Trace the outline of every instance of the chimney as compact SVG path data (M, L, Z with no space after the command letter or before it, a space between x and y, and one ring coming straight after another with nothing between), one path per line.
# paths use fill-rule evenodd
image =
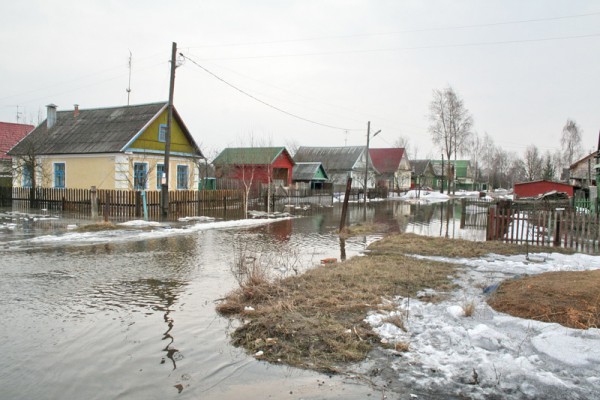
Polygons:
M47 128L50 129L56 123L57 117L57 105L53 104L49 104L45 107L47 107Z
M73 114L75 119L77 119L77 118L79 114L79 106L78 104L74 104L74 114Z

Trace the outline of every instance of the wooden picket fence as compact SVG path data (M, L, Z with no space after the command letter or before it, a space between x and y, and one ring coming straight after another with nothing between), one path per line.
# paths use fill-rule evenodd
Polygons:
M487 240L500 240L507 243L528 244L539 246L554 246L567 248L582 252L593 254L600 253L600 219L599 215L580 208L562 207L547 209L523 209L515 206L505 207L498 207L494 206L489 208L487 231Z
M114 190L68 189L38 188L34 190L27 188L1 188L0 193L0 206L11 206L16 209L26 211L33 209L63 211L82 218L92 217L93 211L97 210L99 217L121 220L139 218L144 217L144 201L142 193L138 191ZM200 191L188 190L186 191L169 191L169 219L177 219L182 217L201 216L207 216L225 218L243 218L244 208L244 199L243 192L239 190L220 190ZM144 194L148 218L152 220L158 220L162 218L160 203L161 191L149 191ZM94 197L97 205L93 207Z

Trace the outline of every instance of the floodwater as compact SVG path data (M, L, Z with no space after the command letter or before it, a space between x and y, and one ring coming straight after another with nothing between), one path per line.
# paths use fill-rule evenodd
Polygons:
M133 226L117 231L80 233L68 228L83 222L52 214L37 216L17 214L0 210L0 338L0 399L171 399L232 399L247 398L332 399L359 399L381 394L358 380L336 377L260 362L229 343L229 334L237 322L218 316L215 311L215 304L237 285L232 269L235 259L243 252L269 257L277 267L272 274L293 274L318 263L323 258L357 255L380 236L372 235L347 239L343 249L335 231L339 227L340 209L335 207L319 214L276 221L191 221L144 228ZM425 226L431 226L431 235L439 230L434 220L445 221L439 210L423 213L417 206L390 201L369 206L367 220L387 223L391 231L427 234ZM350 223L363 219L362 208L351 208ZM458 236L453 228L451 236Z

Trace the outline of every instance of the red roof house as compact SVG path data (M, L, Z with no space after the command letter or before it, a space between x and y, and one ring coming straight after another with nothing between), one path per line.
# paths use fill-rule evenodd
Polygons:
M242 181L253 186L258 183L267 184L273 183L283 186L290 186L292 182L292 172L294 165L294 161L285 147L251 147L247 148L227 148L222 151L213 162L216 170L216 174L217 178L227 178Z
M0 180L1 184L8 184L9 186L12 178L11 167L11 157L7 155L8 151L34 129L34 125L0 122Z
M562 192L566 193L569 197L573 197L574 193L574 187L571 185L559 182L555 182L546 180L538 180L538 181L515 183L514 186L514 192L515 198L534 197L553 191Z
M386 187L391 190L405 190L410 188L411 180L411 167L404 148L373 148L368 151L373 165L379 173L377 179L377 186L381 186Z

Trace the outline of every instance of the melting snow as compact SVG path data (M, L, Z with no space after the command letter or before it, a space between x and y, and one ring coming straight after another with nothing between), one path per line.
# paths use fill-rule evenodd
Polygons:
M406 332L384 321L391 313L379 311L371 313L366 320L384 341L390 343L408 342L410 351L390 358L391 367L397 374L398 382L414 391L480 399L492 398L530 398L577 399L598 398L600 385L600 329L576 330L556 324L518 318L497 312L487 305L482 288L521 274L535 274L551 271L580 271L600 268L600 258L582 254L568 255L543 253L536 255L537 262L528 261L524 256L506 256L492 255L479 259L451 259L439 257L418 257L458 263L466 266L455 282L461 288L445 295L444 300L436 303L423 302L418 299L396 298L397 310L391 312L409 316L404 321ZM471 302L476 305L472 317L465 317L464 307ZM430 297L434 292L430 289L419 293L422 297Z

